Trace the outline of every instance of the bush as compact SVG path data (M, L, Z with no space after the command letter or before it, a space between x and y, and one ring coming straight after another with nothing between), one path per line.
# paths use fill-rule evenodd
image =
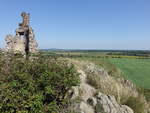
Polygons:
M145 106L144 100L143 102L142 99L139 98L141 97L134 97L130 96L126 102L124 104L128 106L136 113L145 113L145 109L146 111Z
M144 96L145 96L147 101L150 102L150 90L146 89L144 89Z
M73 86L78 85L79 81L79 77L77 72L72 64L70 64L66 61L62 60L54 59L53 58L49 59L39 57L33 60L26 60L22 58L19 58L11 57L3 59L1 55L0 62L0 113L53 113L57 113L60 108L65 104L67 100L65 97L68 90L69 89Z
M143 88L139 87L138 86L138 91L139 93L144 95L148 103L149 101L150 103L150 90L148 89Z

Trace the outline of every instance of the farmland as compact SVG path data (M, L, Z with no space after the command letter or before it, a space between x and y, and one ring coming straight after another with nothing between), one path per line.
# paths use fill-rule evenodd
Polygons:
M116 58L114 59L110 59L109 61L119 68L123 73L122 75L133 82L139 86L144 87L142 88L150 89L150 59L120 59Z
M125 78L132 81L134 83L138 86L143 87L145 89L150 89L150 59L142 59L126 58L83 58L79 60L87 60L93 62L99 66L103 67L113 76L121 75Z
M52 52L47 51L46 54L50 53L49 54L49 55L56 56L66 57L73 58L80 60L87 60L93 62L98 65L104 67L111 75L116 76L119 74L120 74L125 77L125 78L130 80L138 86L142 87L145 89L150 89L150 52L148 51L113 51L109 50L105 51L91 51L93 50L87 51L79 51L67 51L63 50L61 51L50 51Z

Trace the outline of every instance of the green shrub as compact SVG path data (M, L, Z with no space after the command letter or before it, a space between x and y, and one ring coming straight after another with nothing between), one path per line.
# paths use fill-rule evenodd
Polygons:
M146 89L144 89L144 96L145 96L147 101L150 102L150 90Z
M67 100L65 97L68 90L69 89L73 86L78 85L79 81L79 77L77 72L72 64L70 64L66 61L63 60L53 59L54 58L48 59L40 57L36 58L33 60L26 60L22 58L18 58L12 57L2 59L1 55L0 62L0 113L53 113L57 113L60 108L64 106L65 103L66 105Z
M141 87L137 87L139 93L145 96L145 99L148 101L146 102L150 102L150 90L148 89L146 89Z
M139 98L141 97L136 97L130 96L126 102L124 104L130 107L134 112L135 113L145 113L145 105L144 101L141 101L143 100Z

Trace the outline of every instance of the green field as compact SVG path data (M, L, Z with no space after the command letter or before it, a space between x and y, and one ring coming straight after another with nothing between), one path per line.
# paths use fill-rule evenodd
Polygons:
M87 60L92 62L100 66L105 68L108 72L109 73L111 74L109 75L115 76L120 75L120 74L126 78L126 79L130 80L135 84L138 86L143 87L145 89L150 89L150 59L143 59L127 58L86 58L82 57L84 58L79 58L77 59L83 60Z
M126 78L126 79L130 80L138 86L143 87L145 89L150 89L150 59L143 59L127 58L78 58L81 60L87 60L93 62L98 65L105 68L108 72L109 73L113 76L118 76L116 75L120 74ZM120 69L121 71L121 72L119 71Z
M52 55L64 57L74 58L80 60L87 60L93 62L98 65L105 68L108 72L110 75L115 76L122 74L125 78L130 80L138 86L142 87L145 89L150 89L150 51L110 51L112 50L106 51L91 51L85 50L87 51L82 50L84 51L52 51L51 54ZM47 51L46 54L48 54Z
M150 59L120 59L114 58L116 59L109 59L111 63L112 63L116 66L123 72L123 76L124 76L128 79L132 81L137 85L147 89L150 89Z

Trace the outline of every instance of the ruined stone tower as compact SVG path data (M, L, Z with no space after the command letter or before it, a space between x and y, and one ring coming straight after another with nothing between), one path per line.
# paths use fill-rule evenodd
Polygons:
M38 52L38 48L37 50L38 45L35 39L35 36L32 28L29 24L30 14L28 13L23 12L21 15L23 20L22 23L19 23L19 27L17 28L15 32L16 32L16 35L15 36L9 35L7 35L5 39L6 43L6 48L4 49L8 52L19 53L27 55L30 53L34 53Z

